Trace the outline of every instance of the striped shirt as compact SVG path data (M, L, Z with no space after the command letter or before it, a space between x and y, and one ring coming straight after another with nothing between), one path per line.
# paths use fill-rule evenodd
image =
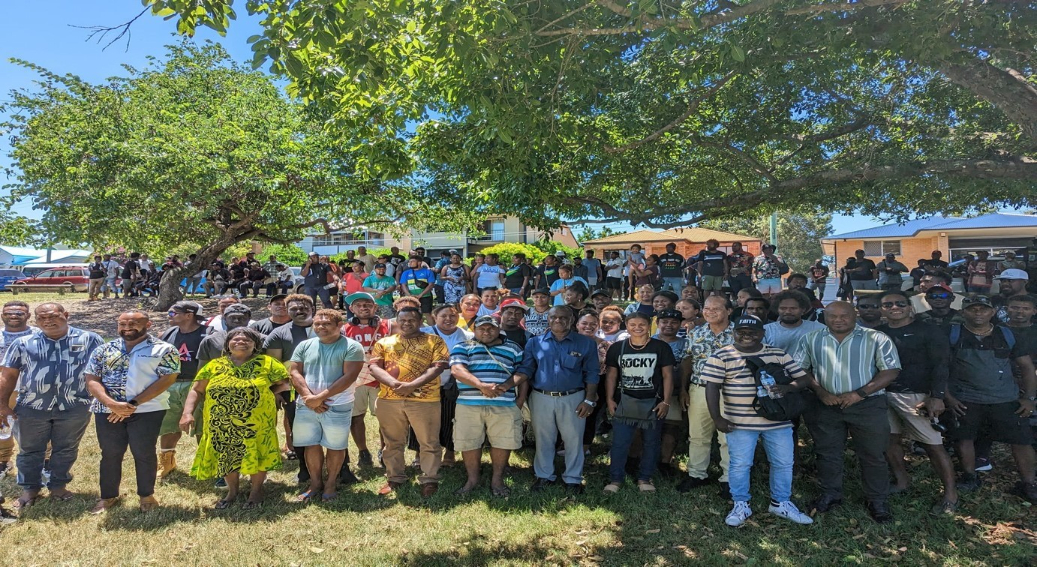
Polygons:
M470 340L456 345L451 349L450 365L464 365L470 373L486 384L501 384L509 379L522 360L523 350L516 342L507 339L501 335L502 343L489 346L475 340ZM516 397L514 388L494 398L487 398L475 387L457 380L459 395L457 403L461 405L510 406L515 404Z
M743 353L731 345L719 349L708 358L702 369L701 380L722 385L723 401L722 412L724 417L739 428L759 431L791 427L791 421L771 421L757 414L753 407L757 394L757 387L754 376L746 365L745 357L759 357L763 363L781 364L789 376L796 379L806 376L806 372L783 350L765 345L759 352Z
M840 343L827 327L810 333L802 338L793 357L806 370L812 370L817 381L830 393L838 395L859 389L871 381L877 372L892 369L900 369L901 365L895 345L888 336L878 331L857 325ZM872 396L884 394L884 389L871 393Z

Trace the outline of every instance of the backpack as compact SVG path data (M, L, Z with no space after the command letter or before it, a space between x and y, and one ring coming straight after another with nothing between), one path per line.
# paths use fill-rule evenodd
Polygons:
M949 338L952 349L958 349L961 336L961 331L962 325L959 323L955 323L950 326L950 331ZM1000 329L1010 352L1013 349L1016 343L1016 339L1011 329L1004 326L994 326Z
M753 408L757 415L772 421L788 421L797 417L805 411L807 404L801 392L789 392L780 398L771 398L767 396L754 398ZM746 365L752 374L757 387L762 387L760 376L762 370L774 377L776 385L790 385L794 380L786 371L782 364L770 362L765 362L758 356L745 357Z

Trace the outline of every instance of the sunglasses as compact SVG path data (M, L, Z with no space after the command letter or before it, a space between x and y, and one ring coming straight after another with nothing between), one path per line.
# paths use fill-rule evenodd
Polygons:
M938 293L930 293L926 295L927 298L944 299L948 299L952 297L952 294L945 292L940 292Z
M881 307L888 309L895 307L903 308L908 307L909 303L910 302L904 301L897 300L899 301L887 301L881 303Z

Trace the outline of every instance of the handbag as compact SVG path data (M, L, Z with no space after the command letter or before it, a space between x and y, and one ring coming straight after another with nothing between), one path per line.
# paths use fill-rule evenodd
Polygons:
M778 399L766 395L762 396L757 395L753 403L753 408L757 415L772 421L788 421L802 414L808 405L801 392L788 392ZM774 380L776 385L788 385L795 381L786 371L783 365L776 363L767 363L757 356L745 357L746 366L752 374L758 388L764 388L761 378L762 371L768 373Z

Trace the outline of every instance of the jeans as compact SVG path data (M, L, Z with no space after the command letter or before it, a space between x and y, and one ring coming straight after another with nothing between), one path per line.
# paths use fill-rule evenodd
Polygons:
M890 432L885 395L874 395L845 409L824 405L819 402L805 413L804 417L815 442L815 450L817 457L817 478L823 494L838 498L842 497L845 448L847 433L852 436L854 449L861 471L861 479L866 499L870 502L886 502L889 489L889 474L885 458Z
M158 461L156 452L159 435L166 410L160 410L143 413L135 413L125 420L115 423L107 421L110 414L99 413L95 415L95 425L98 443L101 450L99 477L100 481L100 498L105 499L119 497L122 474L122 466L125 453L128 447L134 460L138 496L145 497L153 495L155 486Z
M71 469L78 456L79 445L91 417L86 404L70 410L36 410L21 406L15 408L17 417L14 427L14 435L20 448L16 461L18 471L17 482L24 490L37 490L43 487L42 471L47 452L48 442L53 446L49 464L51 475L47 488L53 491L63 488L72 480ZM153 477L155 473L154 467L152 473Z
M116 297L119 293L119 289L115 283L117 278L114 276L106 277L102 286L102 292L106 295L110 290Z
M563 482L570 484L582 484L582 474L584 463L582 441L586 420L576 415L577 408L584 399L584 391L561 397L549 396L533 390L528 401L532 417L531 421L535 437L534 473L539 478L553 481L557 478L554 464L557 438L561 436L565 449L565 469L562 475Z
M816 296L819 300L823 300L826 287L826 282L810 282L808 285L808 289L816 290Z
M683 277L662 277L663 282L662 289L668 289L678 294L680 294L683 287Z
M613 437L610 458L609 472L611 481L621 483L625 477L625 465L631 444L638 427L616 421L614 420L612 432ZM651 481L652 477L656 471L661 450L662 421L658 419L653 429L641 429L643 450L641 456L638 477L638 481Z
M735 297L739 290L753 287L752 280L748 274L740 274L742 275L730 276L728 277L729 291L732 297Z
M726 434L730 458L729 483L732 499L736 502L750 502L750 472L753 466L755 451L758 439L762 437L770 467L770 491L771 499L778 503L790 501L793 478L794 442L792 426L779 429L768 430L738 429Z

